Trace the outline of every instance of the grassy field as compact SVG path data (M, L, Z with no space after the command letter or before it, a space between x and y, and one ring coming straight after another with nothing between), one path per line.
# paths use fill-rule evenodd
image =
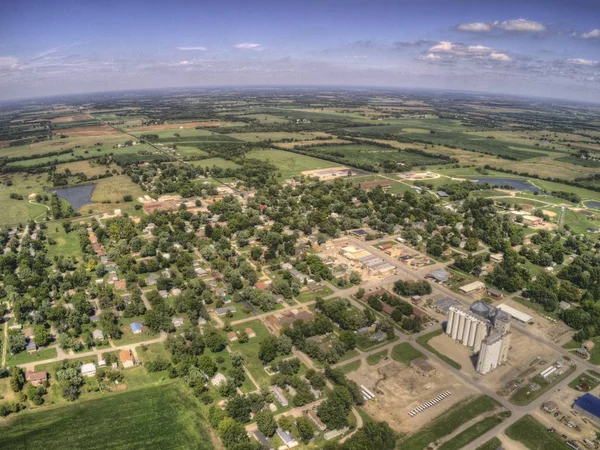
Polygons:
M226 160L222 158L208 158L202 160L189 162L195 166L208 167L209 169L214 166L219 167L225 169L235 169L241 167L233 161Z
M496 450L500 447L502 446L502 442L497 438L495 437L490 440L476 449L477 450Z
M176 384L172 384L130 391L68 406L30 413L22 413L6 420L0 427L0 439L3 449L9 450L64 449L136 449L141 448L170 449L213 449L210 438L206 430L208 426L195 401Z
M47 237L54 240L56 244L48 246L48 257L52 260L54 256L63 255L66 257L73 257L78 258L83 256L79 242L78 234L75 230L67 234L59 221L55 221L53 222L47 222Z
M63 172L67 169L71 171L71 173L83 173L89 177L105 174L107 170L109 170L117 167L113 165L111 168L108 168L104 165L98 164L92 161L86 161L78 161L61 164L56 166L56 170L58 173Z
M161 143L167 143L180 145L178 143L197 143L220 142L235 142L236 140L228 135L224 135L203 129L187 128L182 129L176 129L157 131L136 131L131 134L142 137L140 136L147 134L157 134L159 139L152 142Z
M431 352L435 354L441 359L445 361L448 364L455 368L460 370L462 367L461 365L439 352L428 343L430 339L443 334L443 330L440 329L427 334L421 336L417 338L417 342L422 346Z
M506 429L506 435L510 438L521 443L531 450L563 450L569 448L559 437L548 432L544 426L529 415L528 414Z
M384 350L379 352L375 353L369 355L366 360L369 365L374 365L378 364L381 360L387 356L388 356L388 350Z
M94 202L102 203L103 202L110 202L115 203L123 201L123 196L129 194L135 199L140 196L144 195L144 193L141 189L138 184L134 183L127 175L120 175L102 179L97 181L91 199Z
M451 433L465 423L473 419L482 414L492 411L500 406L496 401L489 397L484 395L476 397L471 397L464 400L453 406L432 421L419 431L400 441L399 446L402 450L421 450L425 448L433 442Z
M350 373L359 369L361 365L362 361L361 360L357 360L357 361L352 362L338 367L346 374Z
M7 366L11 366L24 364L51 359L57 357L57 350L54 348L49 348L41 350L34 352L21 352L14 355L7 353L6 364Z
M340 166L340 164L286 151L271 149L266 149L262 150L253 150L246 154L246 158L252 158L268 162L276 166L284 178L289 178L301 175L303 171L328 168Z
M10 174L12 175L0 175L0 203L2 207L0 211L0 226L10 224L23 223L36 217L42 215L41 218L45 217L46 208L42 205L29 203L28 195L32 193L43 193L43 187L47 185L45 175ZM23 195L23 200L11 199L9 195L13 193Z
M238 352L244 356L245 366L260 386L261 387L271 385L271 378L264 369L262 363L258 357L259 347L259 343L270 335L267 329L258 319L232 328L236 332L244 330L246 328L251 328L256 333L256 337L249 339L247 343L229 342L228 344L232 352Z
M446 442L437 448L440 450L459 450L463 448L468 444L503 422L507 418L512 414L507 410L506 412L501 413L487 417L469 427Z
M402 343L393 347L391 355L394 360L403 364L408 365L414 360L419 358L423 358L426 356L416 349L409 343Z

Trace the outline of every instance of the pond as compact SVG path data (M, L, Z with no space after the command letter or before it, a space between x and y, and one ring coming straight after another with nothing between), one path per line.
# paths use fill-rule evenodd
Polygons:
M61 198L69 202L72 206L73 210L77 211L80 208L91 203L91 197L96 184L87 184L85 185L73 186L69 187L54 189L49 192L56 193Z
M592 208L600 210L600 202L596 201L589 201L585 203L585 206L589 208Z
M534 193L541 193L541 190L535 187L530 184L525 180L521 179L509 178L491 178L486 177L482 178L472 179L470 180L482 184L486 183L491 185L500 187L505 186L509 186L514 189L520 191L528 191Z

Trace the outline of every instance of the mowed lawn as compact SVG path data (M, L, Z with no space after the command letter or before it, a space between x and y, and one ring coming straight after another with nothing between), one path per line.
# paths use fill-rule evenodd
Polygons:
M23 449L31 450L72 449L138 449L142 448L163 449L214 449L207 431L207 425L195 401L175 384L159 386L112 395L96 400L78 403L69 406L32 413L21 413L10 418L0 425L0 445L4 450Z
M340 166L340 164L311 157L281 150L267 149L253 150L246 154L246 158L250 158L268 162L276 166L284 178L289 178L301 175L303 171L321 169Z

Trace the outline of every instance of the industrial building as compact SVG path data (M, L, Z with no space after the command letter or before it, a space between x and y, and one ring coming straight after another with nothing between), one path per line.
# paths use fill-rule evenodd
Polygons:
M596 426L600 426L600 398L588 393L583 395L576 400L573 406L573 410L574 410L584 417L588 419L593 422Z
M473 354L478 354L477 371L481 374L486 374L507 361L510 344L510 325L511 319L509 314L500 310L494 310L484 302L477 301L470 306L469 310L457 305L453 305L449 308L446 334L455 340L472 350Z

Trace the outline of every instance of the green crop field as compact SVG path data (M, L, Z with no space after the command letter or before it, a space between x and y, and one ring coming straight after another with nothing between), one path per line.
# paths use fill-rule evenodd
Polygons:
M506 429L506 435L510 438L523 444L530 450L562 450L570 448L558 436L547 431L546 427L529 415L528 414Z
M488 396L483 395L476 397L471 397L464 400L455 405L436 418L419 431L400 441L400 448L404 450L421 450L425 448L433 442L451 433L465 423L473 419L482 414L492 411L501 405Z
M496 450L500 447L502 446L502 442L497 438L495 437L490 440L476 449L477 450Z
M510 417L511 413L507 411L491 416L487 417L469 427L446 442L439 447L439 450L459 450L463 448L468 444L503 422L506 418Z
M2 448L6 450L97 449L137 449L142 448L165 449L187 449L192 448L209 450L214 448L206 429L208 425L205 421L195 401L176 384L158 386L111 395L98 399L53 409L29 413L22 413L7 420L0 426L0 440Z
M309 153L313 156L327 158L339 158L349 165L379 165L386 161L408 164L416 166L439 164L443 164L444 161L434 156L427 156L398 149L377 146L366 144L349 144L347 145L317 146L305 147L303 151Z
M281 173L283 178L288 178L301 175L303 171L328 168L340 166L340 164L286 151L270 149L253 150L246 154L246 158L252 158L271 163L278 168Z

